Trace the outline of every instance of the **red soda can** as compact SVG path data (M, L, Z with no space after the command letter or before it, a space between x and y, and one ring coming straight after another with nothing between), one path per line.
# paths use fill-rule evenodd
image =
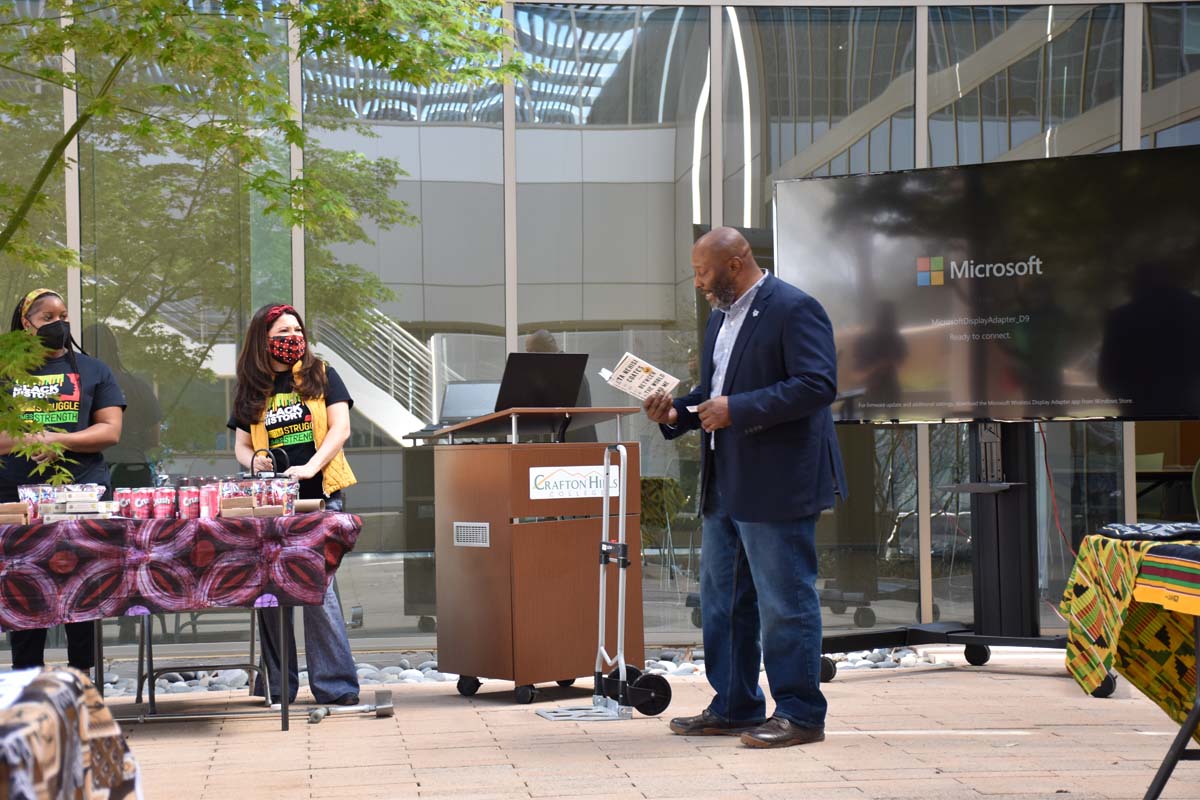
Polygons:
M153 518L158 519L172 519L176 517L176 491L174 487L156 487L153 491Z
M220 488L218 484L208 484L199 488L199 517L206 519L216 518L218 515L220 496Z
M133 490L132 505L132 517L136 519L152 519L152 515L154 495L154 488L150 488L142 487Z
M118 505L118 512L119 516L127 518L132 516L133 490L128 488L119 488L114 491L114 500Z
M178 496L179 508L179 517L182 519L195 519L200 517L200 500L201 492L200 487L192 486L184 486L179 488Z

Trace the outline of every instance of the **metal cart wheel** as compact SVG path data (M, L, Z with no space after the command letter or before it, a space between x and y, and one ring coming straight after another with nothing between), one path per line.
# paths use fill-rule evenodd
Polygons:
M867 607L860 607L855 610L853 619L856 626L863 628L869 628L874 626L876 622L876 616L874 611Z
M560 680L556 681L557 685L564 688L570 687L574 684L576 679L572 678L570 679Z
M964 648L964 656L968 663L975 666L983 666L990 660L991 652L989 646L985 645L968 644Z
M481 682L478 678L470 676L460 676L457 682L457 691L463 696L471 696L475 694L481 686Z
M421 616L418 621L418 631L424 633L434 633L437 629L437 625L436 618L431 616Z
M515 688L515 701L519 704L530 704L534 698L535 688L533 685L522 685Z
M614 668L609 674L605 683L605 696L613 700L620 701L618 694L619 668ZM638 679L642 677L642 671L630 664L626 664L626 681L627 685L633 685Z
M828 606L832 614L838 615L842 615L846 613L848 609L847 605L844 603L837 602L831 603Z
M702 613L700 607L696 607L692 609L691 616L691 621L694 627L698 628L702 628Z
M655 674L643 674L633 683L637 688L648 691L650 696L633 706L640 713L646 716L655 716L663 712L670 705L672 694L670 685L664 676Z
M827 683L831 681L836 677L837 671L835 662L827 656L821 656L820 678L820 682Z

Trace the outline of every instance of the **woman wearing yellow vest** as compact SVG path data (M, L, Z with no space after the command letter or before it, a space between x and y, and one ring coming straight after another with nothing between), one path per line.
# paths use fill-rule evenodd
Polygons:
M250 322L238 361L234 412L228 426L236 431L235 454L240 465L260 471L272 470L273 463L267 452L289 465L284 474L298 478L301 499L325 499L327 510L343 510L343 489L357 482L341 450L350 435L349 414L353 401L338 374L313 355L307 343L300 314L290 305L267 305L257 311ZM322 607L303 606L306 657L310 688L318 704L357 705L359 684L339 602L331 581ZM279 697L280 649L275 625L264 620L260 627L272 698ZM288 608L287 643L290 692L294 701L298 683L297 652ZM256 684L256 693L262 695L261 677Z

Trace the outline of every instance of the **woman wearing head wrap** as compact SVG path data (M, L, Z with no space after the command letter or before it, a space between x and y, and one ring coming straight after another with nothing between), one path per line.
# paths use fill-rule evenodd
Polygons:
M32 378L14 383L9 390L14 398L32 401L23 418L42 423L44 431L15 439L0 432L0 502L18 501L17 486L45 481L36 470L39 465L53 461L58 456L48 452L29 459L11 454L13 450L30 442L60 444L64 450L62 463L76 483L94 483L106 486L105 499L111 499L110 477L102 452L120 440L125 399L109 368L103 362L75 350L63 297L50 289L37 289L26 294L15 306L10 329L36 336L47 350L47 360L30 374ZM14 669L44 665L45 629L9 632ZM94 664L94 638L92 622L66 624L69 666L88 671ZM44 401L44 406L33 405L34 400Z

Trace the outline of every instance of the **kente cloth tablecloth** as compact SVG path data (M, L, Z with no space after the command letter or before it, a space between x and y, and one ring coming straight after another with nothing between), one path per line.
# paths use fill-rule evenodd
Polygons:
M1193 614L1200 611L1200 541L1180 542L1140 541L1093 535L1083 539L1059 609L1068 622L1067 666L1078 684L1091 694L1112 670L1122 675L1180 724L1193 707L1196 683Z
M0 792L10 800L112 800L141 797L138 768L118 727L91 681L83 673L67 668L11 672L0 676Z
M249 517L182 520L92 520L0 527L0 630L18 630L118 616L225 608L319 605L344 555L354 547L362 522L355 514L313 513L280 517Z

